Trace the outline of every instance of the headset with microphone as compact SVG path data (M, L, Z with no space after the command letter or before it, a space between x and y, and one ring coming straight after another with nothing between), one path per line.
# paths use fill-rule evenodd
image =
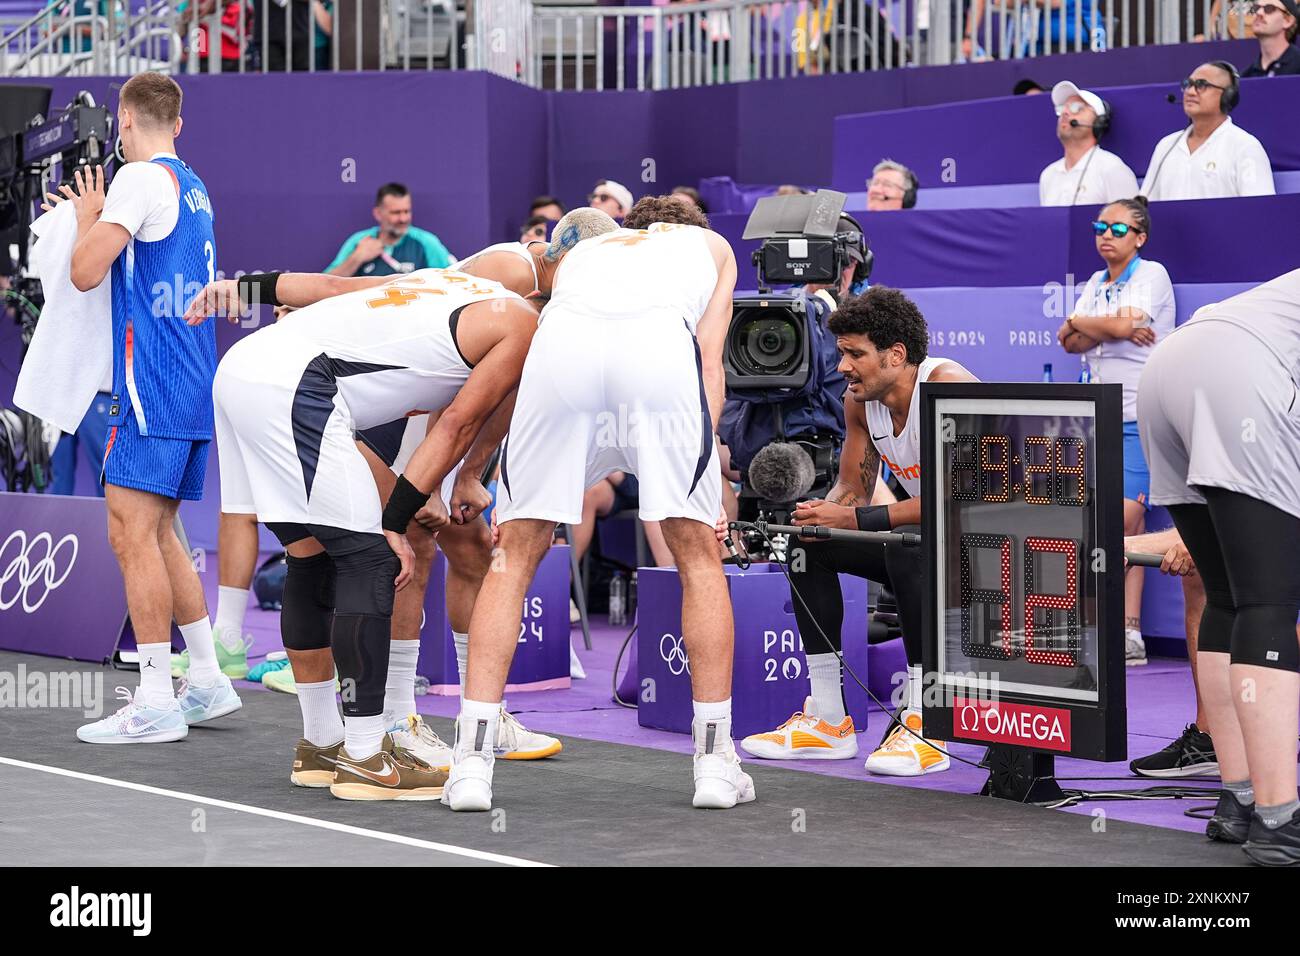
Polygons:
M862 257L861 261L856 261L851 284L855 286L869 279L874 265L874 254L870 248L862 226L856 219L846 212L840 212L841 226L846 221L852 228L847 230L836 230L842 235L849 236L853 247L857 249ZM908 208L906 202L906 196L904 202L904 207ZM913 197L916 192L912 189Z
M1214 66L1229 74L1230 79L1227 87L1221 91L1220 110L1223 115L1228 115L1240 103L1240 75L1234 64L1221 60L1209 61L1208 65ZM1155 187L1161 170L1166 160L1184 136L1190 132L1193 125L1189 122L1182 134L1173 141L1158 161L1151 179L1151 187L1145 193L1149 198ZM1175 94L1167 94L1166 101L1171 104L1180 102L1180 98Z
M1111 124L1112 106L1102 98L1101 103L1103 108L1102 112L1098 113L1090 126L1097 144L1090 152L1078 180L1070 205L1077 204L1089 167L1100 146L1100 141L1109 131ZM1076 119L1070 119L1069 126L1077 128L1087 125Z

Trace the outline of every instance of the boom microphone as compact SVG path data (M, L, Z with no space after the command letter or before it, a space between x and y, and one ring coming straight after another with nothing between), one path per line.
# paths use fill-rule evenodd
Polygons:
M813 460L800 445L788 442L775 442L766 446L756 454L748 470L749 483L755 492L768 501L779 503L792 503L802 499L812 488L816 480L816 469Z
M1174 94L1170 93L1171 94L1167 94L1166 99L1168 103L1173 104L1179 102L1179 98Z

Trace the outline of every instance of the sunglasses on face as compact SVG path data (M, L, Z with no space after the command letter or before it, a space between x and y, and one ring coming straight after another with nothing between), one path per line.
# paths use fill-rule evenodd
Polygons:
M1255 3L1249 6L1248 10L1251 15L1278 13L1284 12L1283 8L1277 5L1262 3Z
M1180 87L1184 92L1190 88L1195 89L1198 93L1203 92L1207 89L1216 89L1222 91L1227 89L1227 87L1213 83L1203 78L1189 78L1181 80Z
M1095 221L1090 224L1094 233L1098 237L1104 236L1109 229L1112 236L1116 238L1124 238L1131 232L1137 232L1137 228L1122 222L1111 223L1103 221Z
M1067 103L1062 106L1056 108L1056 116L1061 116L1063 112L1068 112L1076 115L1086 109L1085 104L1076 101Z
M598 202L611 201L617 201L611 195L603 193L593 193L588 196L589 202L600 201Z

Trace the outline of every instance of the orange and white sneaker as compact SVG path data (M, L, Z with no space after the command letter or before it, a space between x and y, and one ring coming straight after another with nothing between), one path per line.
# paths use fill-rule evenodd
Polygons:
M899 726L895 727L878 749L869 756L865 764L865 769L872 774L896 776L917 776L944 771L950 768L950 758L926 740L920 739L922 720L920 712L915 710L906 710L898 716L911 733ZM944 746L943 742L933 741L940 747Z
M747 753L756 758L780 760L800 759L838 760L854 758L858 753L858 746L852 718L847 716L837 725L832 725L815 713L813 696L805 699L803 710L795 714L773 731L749 736L742 740L740 746Z

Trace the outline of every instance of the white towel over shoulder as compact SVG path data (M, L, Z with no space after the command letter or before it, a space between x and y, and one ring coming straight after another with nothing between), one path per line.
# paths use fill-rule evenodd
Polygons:
M76 214L72 203L66 201L40 216L30 227L37 240L31 252L32 263L42 282L45 304L15 388L14 405L69 433L75 432L98 392L112 385L111 279L107 277L97 288L83 293L73 286L70 277L70 261L77 234Z

